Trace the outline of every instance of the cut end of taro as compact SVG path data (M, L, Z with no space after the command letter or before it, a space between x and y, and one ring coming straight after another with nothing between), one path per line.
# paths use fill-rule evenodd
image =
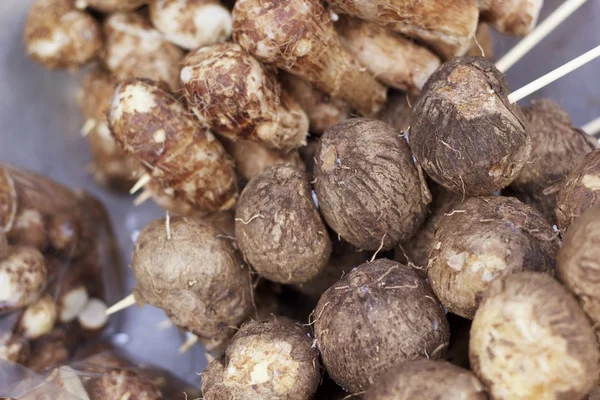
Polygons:
M65 294L61 300L61 309L59 318L61 322L71 322L81 313L88 303L89 299L89 295L85 287L80 285Z
M108 322L108 317L106 313L107 308L104 302L96 298L92 298L82 310L77 317L80 324L84 329L92 331L99 330L103 328Z

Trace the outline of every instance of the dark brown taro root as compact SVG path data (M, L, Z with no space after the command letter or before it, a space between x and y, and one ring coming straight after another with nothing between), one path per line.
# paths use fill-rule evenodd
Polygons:
M406 141L400 132L384 122L367 119L352 119L328 129L321 138L315 157L315 187L321 211L328 225L345 240L358 247L367 250L375 250L379 248L390 248L400 242L410 239L417 231L425 219L431 196L420 168L415 164Z
M530 160L524 167L519 175L510 186L522 200L536 208L550 221L554 221L554 212L556 205L556 192L550 193L544 190L560 183L582 160L584 156L596 148L595 142L583 131L572 126L572 122L569 116L559 105L547 99L533 101L531 106L522 109L524 115L529 124L529 132L531 137L532 149Z
M584 311L592 321L595 327L599 326L600 318L600 207L594 207L587 211L571 225L567 231L557 258L558 279L575 295Z
M236 211L236 231L237 243L246 261L252 265L259 275L276 282L289 284L306 282L319 274L327 265L331 251L331 244L326 227L317 210L306 175L302 171L290 166L276 166L268 169L250 181L241 194Z
M430 287L410 267L385 259L380 259L363 264L346 275L323 294L313 315L317 345L328 373L339 385L353 393L365 390L385 371L392 366L422 357L435 358L443 357L449 338L449 327L443 307L436 299Z
M472 372L444 361L436 361L424 359L404 363L389 370L378 379L364 395L363 400L430 400L434 399L455 400L487 400L487 395L483 385Z
M559 192L557 196L555 214L558 227L563 231L567 229L573 221L581 215L588 209L595 206L600 205L600 149L596 149L584 157L577 167L564 179Z
M156 307L162 308L173 322L179 327L202 337L213 337L229 327L241 323L252 311L250 274L230 242L214 225L199 218L172 217L168 223L165 219L156 220L147 225L140 233L135 244L132 266L137 285L133 292L139 305L147 302Z
M555 274L555 258L560 245L558 236L546 220L536 210L514 198L497 196L470 198L458 206L441 220L436 231L428 266L427 273L434 292L448 310L466 318L472 318L479 304L481 297L487 290L491 282L498 277L525 270L530 270Z
M276 399L299 400L311 400L316 391L321 377L317 348L313 345L313 339L306 328L282 318L267 322L252 321L242 326L224 353L218 358L211 362L202 374L202 392L204 400L269 400Z
M469 354L472 369L487 388L493 400L581 399L598 384L600 355L596 337L589 321L575 300L561 284L548 275L532 272L522 272L504 277L493 282L474 318L472 327Z
M482 58L463 57L454 59L444 64L434 73L425 86L420 99L413 110L409 135L411 148L423 168L431 178L449 190L466 196L489 195L509 185L519 174L530 156L531 144L525 120L517 106L510 104L507 97L509 90L502 74L488 61Z

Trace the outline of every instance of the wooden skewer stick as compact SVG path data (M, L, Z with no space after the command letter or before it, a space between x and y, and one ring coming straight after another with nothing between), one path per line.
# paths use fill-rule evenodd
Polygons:
M97 123L95 119L91 118L87 120L86 120L84 124L81 129L81 135L85 137L87 137L91 131L95 128Z
M178 350L178 354L183 354L189 350L192 346L198 342L199 338L195 335L188 332L186 335L187 337L186 341L182 344Z
M580 56L547 74L541 77L508 95L508 99L511 103L515 103L553 82L570 73L600 56L600 46L598 46L593 49Z
M144 190L139 196L134 199L133 204L135 206L139 206L150 198L152 197L152 193L148 190Z
M589 134L589 135L594 136L600 133L600 117L597 118L591 121L582 127L582 130Z
M502 72L505 73L526 54L575 11L584 4L588 0L567 0L559 7L530 33L496 63L496 67Z
M130 190L129 192L130 194L134 194L148 183L149 183L152 179L150 175L146 173L147 174L142 175L140 178Z
M126 297L113 305L106 310L106 315L111 315L136 304L135 299L133 294L131 294Z

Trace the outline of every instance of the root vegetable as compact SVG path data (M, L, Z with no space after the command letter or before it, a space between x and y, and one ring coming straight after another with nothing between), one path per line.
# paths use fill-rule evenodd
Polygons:
M323 294L314 313L315 334L324 364L330 376L342 387L354 393L367 389L385 371L392 366L422 357L439 358L443 356L449 339L448 325L444 311L427 284L409 267L389 260L380 259L363 264L346 275Z
M169 233L165 232L165 219L155 221L146 226L137 238L134 251L132 266L138 287L133 291L138 304L146 302L163 309L175 324L181 328L203 337L213 337L225 328L242 322L251 312L251 292L250 275L228 239L221 237L220 233L213 225L195 218L170 217Z
M137 371L128 369L99 370L100 375L87 381L85 385L90 400L119 399L133 398L147 400L159 400L163 399L161 391L152 383L142 377Z
M595 335L589 322L573 297L553 278L545 274L522 272L499 279L492 283L473 320L469 353L472 369L488 389L492 398L498 400L513 399L554 398L576 399L584 397L598 382L600 356Z
M73 321L84 309L88 303L89 299L89 295L87 290L83 283L78 284L67 288L63 288L62 292L57 300L58 316L59 321L64 323Z
M544 0L491 0L489 6L484 8L481 12L481 19L488 22L499 32L503 34L517 36L526 36L532 31L537 22Z
M483 386L472 372L443 361L435 361L424 359L405 363L389 370L376 381L364 396L364 400L426 400L437 399L460 400L466 399L473 400L486 400L487 396Z
M313 339L306 328L290 322L259 322L253 321L242 326L223 355L212 362L202 374L202 388L203 398L207 400L242 400L249 399L264 400L271 399L310 400L315 393L321 377L317 350L313 345Z
M172 94L147 80L133 79L121 82L117 87L109 113L109 125L114 138L127 153L132 155L143 164L147 171L166 188L172 189L175 198L182 198L196 206L199 210L207 212L230 209L235 205L237 193L233 164L220 143L215 138L211 132L199 126Z
M31 209L21 209L16 216L14 223L8 237L10 242L17 245L33 247L43 252L47 247L49 243L47 230L42 216L37 210Z
M600 205L600 149L597 149L586 155L576 168L569 173L564 180L557 195L555 214L558 227L564 231L581 215L588 209L595 206Z
M350 113L350 108L347 103L339 99L333 98L315 87L310 83L294 75L281 70L278 77L283 87L299 104L306 113L309 119L309 129L312 134L320 135L327 129L347 119Z
M386 85L400 90L418 93L429 78L440 65L440 59L434 54L425 48L399 35L393 31L378 24L347 16L340 16L335 26L344 47L381 82Z
M16 363L23 364L27 361L31 353L31 348L28 340L24 338L7 331L0 331L0 360L5 360Z
M266 6L261 0L241 0L236 2L233 12L233 36L238 43L261 61L278 67L310 82L333 97L346 101L362 115L370 115L378 111L385 101L385 88L378 83L340 43L329 14L320 2L308 0L286 0L271 2Z
M133 13L114 13L104 21L104 32L106 43L102 56L102 60L107 69L119 79L136 78L144 78L167 83L173 91L178 88L180 63L184 55L183 51L165 39L161 33L154 29L147 17Z
M462 57L445 63L428 81L418 102L413 110L410 132L410 145L417 159L430 177L448 190L468 196L489 195L509 185L519 174L529 158L532 146L524 118L516 106L510 104L507 97L509 90L501 73L488 61L482 58Z
M230 11L221 5L218 0L156 0L150 3L150 19L155 27L162 33L167 40L187 50L193 50L208 45L228 40L232 32L232 20Z
M410 125L410 121L412 110L412 106L416 101L413 97L403 92L392 90L388 94L388 98L386 103L382 109L374 117L374 118L390 125L398 131L403 133L407 131Z
M88 7L99 11L105 13L112 13L126 11L132 11L148 3L151 0L75 0L75 6L80 9L84 9Z
M51 332L55 325L57 314L55 303L50 295L44 293L37 301L26 307L20 318L18 325L18 332L28 339L36 339Z
M48 273L45 260L42 254L34 248L28 247L13 246L9 248L7 255L0 262L0 312L13 311L27 306L33 303L40 295L47 282Z
M472 45L466 55L468 56L481 57L482 56L491 61L495 58L494 43L494 38L492 35L491 29L489 25L485 23L480 23L478 27L477 32Z
M144 190L149 192L150 196L155 203L164 209L176 215L185 216L197 216L206 214L201 210L197 209L195 205L181 197L175 197L175 192L171 187L164 188L162 184L154 178L149 183L145 185Z
M533 101L532 106L522 109L523 113L529 124L529 128L532 144L531 160L526 164L520 174L509 187L517 192L517 197L521 197L529 204L541 211L544 216L550 221L554 221L554 211L556 207L556 193L548 193L544 191L554 185L560 184L571 171L580 164L585 156L596 148L594 140L581 130L573 127L570 117L559 105L548 99Z
M436 295L448 310L466 318L472 318L479 304L481 297L488 289L492 281L502 276L526 270L542 272L555 275L555 258L560 245L558 237L551 227L537 211L514 198L502 197L471 197L442 218L435 233L434 243L429 258L427 274L432 287Z
M200 121L214 131L233 140L243 139L259 141L275 149L288 150L305 145L309 122L305 113L296 102L287 92L282 90L274 74L267 69L235 43L225 43L201 48L189 54L184 60L181 72L181 83L188 103Z
M98 55L103 45L102 32L99 23L90 15L75 8L71 0L36 0L31 8L25 25L24 38L26 48L29 55L37 62L48 68L55 69L65 68L76 69L91 61Z
M291 166L280 166L270 168L249 182L241 194L236 211L236 231L237 243L244 257L261 276L276 282L289 284L306 282L316 276L326 267L331 251L331 244L326 227L320 216L311 194L311 189L305 174Z
M77 316L77 320L82 328L89 333L94 334L101 331L105 327L108 322L108 317L106 314L107 306L101 299L91 298Z
M479 12L476 2L468 0L412 0L408 1L390 0L328 0L335 10L361 19L378 23L402 34L425 43L445 59L463 55L468 49L475 34L479 17Z
M600 245L599 241L600 223L600 207L594 207L587 211L568 228L557 258L558 279L574 294L583 310L597 327L600 322L600 290L598 290L598 281L596 277L600 270Z
M406 241L414 235L425 219L431 196L419 167L415 165L407 144L401 133L383 122L365 119L352 119L329 129L321 138L315 158L315 188L322 214L329 226L345 240L362 249L375 250L381 247L388 249L402 241Z
M37 373L42 373L52 368L59 367L66 364L69 360L69 350L64 342L58 338L53 338L47 339L43 338L40 343L35 345L31 357L27 360L26 367Z

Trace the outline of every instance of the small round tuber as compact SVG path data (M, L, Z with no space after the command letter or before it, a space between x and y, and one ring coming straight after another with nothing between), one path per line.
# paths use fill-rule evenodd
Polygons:
M352 119L335 126L326 131L321 138L315 157L315 187L320 209L327 224L345 240L358 247L367 250L375 250L381 247L388 249L400 242L410 239L417 231L425 219L431 197L422 173L414 162L407 144L400 132L383 122L365 119Z
M549 275L531 272L522 272L504 277L493 282L476 313L471 330L469 354L472 369L488 389L493 400L570 399L580 399L598 384L600 354L596 338L590 323L574 298L556 281Z
M274 65L312 83L318 88L334 97L346 101L362 115L370 115L378 111L386 100L385 88L377 82L341 44L335 30L329 14L320 1L304 0L279 0L266 3L261 0L237 0L233 12L233 35L235 40L260 61Z
M18 332L27 339L36 339L51 332L54 327L57 317L57 312L55 304L51 296L47 294L44 294L36 301L25 308L18 323Z
M249 182L242 192L236 210L236 231L237 243L246 261L262 276L272 281L288 284L294 284L306 282L319 274L327 265L331 252L331 244L326 227L320 216L313 199L306 175L296 168L289 166L276 166L268 169Z
M532 31L537 22L544 0L491 0L489 6L481 11L481 20L488 22L499 32L506 35L521 36L526 36Z
M283 320L267 322L252 321L242 326L222 356L212 361L202 374L202 392L204 400L270 400L275 399L298 400L310 400L316 391L321 377L319 361L317 349L313 345L313 340L306 327Z
M79 313L77 316L78 323L85 332L93 335L102 331L108 322L108 317L106 314L107 306L102 300L95 298L91 298Z
M314 325L317 344L328 373L339 385L353 393L365 390L376 381L379 376L392 366L422 357L439 358L443 356L449 339L449 329L443 307L435 298L429 286L410 267L385 259L379 259L361 265L346 275L323 294L314 313Z
M8 249L7 255L0 260L0 311L13 311L27 306L34 302L40 295L46 284L48 274L44 257L37 249L30 247L13 246Z
M449 311L466 318L472 318L476 311L481 297L487 290L492 281L502 276L525 270L544 272L555 275L555 258L560 245L560 240L549 224L537 211L514 198L497 196L499 197L473 197L458 205L439 222L432 245L427 268L427 276L436 295Z
M243 139L259 141L275 149L288 150L305 145L309 124L307 116L297 103L287 92L282 90L274 74L267 69L235 43L224 43L201 48L189 54L184 60L181 72L181 82L188 104L200 121L214 131L233 140Z
M219 0L155 0L150 3L150 19L157 30L161 32L167 40L187 50L193 50L208 45L228 40L232 32L232 20L230 11L220 4Z
M425 171L434 180L449 190L466 196L489 195L509 185L519 174L529 158L532 146L524 118L517 107L510 104L507 97L509 90L502 74L488 61L482 58L462 57L448 62L435 72L425 86L420 98L413 110L409 135L411 149Z

